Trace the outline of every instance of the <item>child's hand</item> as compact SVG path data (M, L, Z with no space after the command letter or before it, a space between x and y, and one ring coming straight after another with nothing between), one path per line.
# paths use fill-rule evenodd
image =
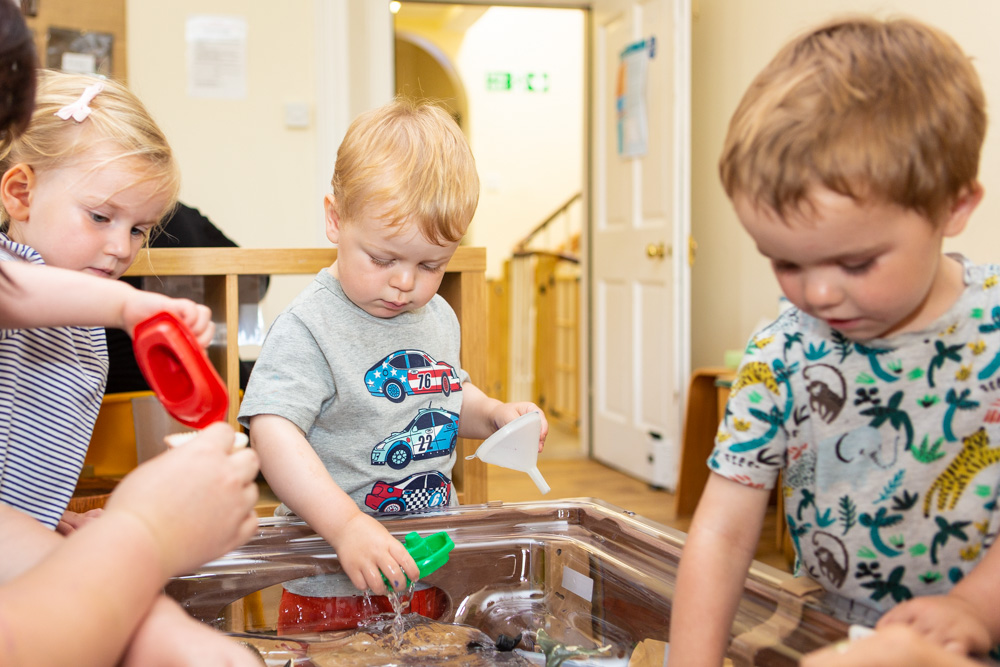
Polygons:
M256 531L257 520L254 508L258 495L255 479L259 469L258 455L249 447L233 451L234 432L227 424L217 423L208 427L197 437L142 464L123 479L107 503L102 521L109 519L112 514L136 516L153 537L160 555L165 577L187 572L245 542Z
M990 633L981 621L980 616L972 606L960 596L951 593L945 595L919 596L898 605L887 612L881 617L876 625L876 629L882 630L895 625L904 625L911 628L926 639L937 644L950 651L961 654L986 654L992 647Z
M207 347L213 338L215 328L211 318L211 310L188 299L176 299L152 292L132 290L124 303L122 315L124 328L130 336L134 336L135 325L161 312L168 312L187 326L202 347Z
M83 513L79 513L68 510L65 511L58 524L56 530L59 534L68 535L79 528L101 516L103 509L98 508Z
M415 562L400 541L396 539L372 516L359 511L341 527L336 543L331 542L338 556L342 568L355 587L361 590L370 589L378 595L387 593L382 576L383 572L396 590L406 589L405 573L413 582L419 578L419 570Z
M123 667L183 667L195 665L207 665L231 667L260 667L261 661L251 650L239 644L233 639L192 617L172 600L161 596L138 629L122 661Z
M516 402L512 403L503 403L494 408L490 416L494 429L497 430L508 423L523 415L533 411L539 412L541 419L541 425L538 448L539 453L543 451L544 443L547 436L548 429L547 420L544 413L538 406L531 402Z

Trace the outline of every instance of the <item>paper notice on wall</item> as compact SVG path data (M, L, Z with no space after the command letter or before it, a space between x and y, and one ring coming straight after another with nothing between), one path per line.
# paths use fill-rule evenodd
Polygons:
M199 15L188 17L186 25L187 61L187 92L190 97L229 99L245 99L247 95L247 23L244 17Z
M648 147L648 111L646 97L648 62L654 52L655 39L651 38L628 45L621 53L616 83L617 145L619 155L623 157L638 157L646 154Z

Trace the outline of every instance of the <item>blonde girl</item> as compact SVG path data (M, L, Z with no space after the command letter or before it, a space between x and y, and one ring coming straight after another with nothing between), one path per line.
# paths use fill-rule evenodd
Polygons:
M0 137L0 260L20 259L113 280L124 274L147 238L175 203L179 186L179 171L166 139L140 101L118 82L45 70L39 73L35 109L24 132ZM73 326L41 329L0 329L0 501L26 512L48 526L68 533L84 520L66 509L80 472L104 392L108 365L104 331L101 327ZM211 337L208 309L185 303L186 320L200 338Z

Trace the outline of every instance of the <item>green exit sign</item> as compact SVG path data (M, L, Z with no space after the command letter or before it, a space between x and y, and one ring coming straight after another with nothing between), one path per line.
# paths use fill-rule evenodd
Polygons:
M547 73L540 73L532 72L521 74L517 74L510 72L495 71L486 73L486 89L490 92L506 92L514 90L523 90L527 92L549 92L549 77Z
M499 91L507 91L511 89L512 85L512 75L508 72L487 72L487 90L492 92Z

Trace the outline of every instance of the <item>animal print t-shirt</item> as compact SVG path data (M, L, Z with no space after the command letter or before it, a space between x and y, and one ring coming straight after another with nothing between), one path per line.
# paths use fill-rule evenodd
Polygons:
M709 464L714 473L758 488L772 488L781 473L784 510L801 569L828 589L881 611L913 596L944 593L981 560L997 531L997 499L1000 476L1000 290L998 265L975 266L957 255L965 267L966 290L951 309L926 330L858 343L793 307L751 338L734 383Z

